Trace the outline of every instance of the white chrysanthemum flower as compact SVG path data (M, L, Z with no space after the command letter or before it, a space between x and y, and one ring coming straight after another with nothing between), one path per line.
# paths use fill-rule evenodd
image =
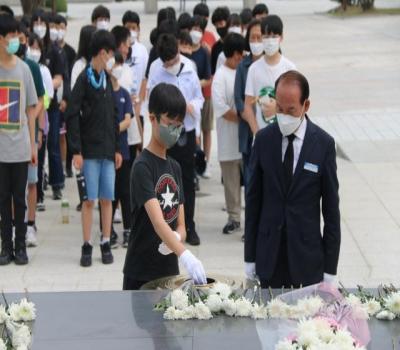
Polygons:
M251 316L252 312L252 306L251 302L247 299L243 297L235 301L237 310L236 312L236 316L241 317L247 317Z
M17 347L16 350L28 350L28 346L24 345L21 345Z
M291 341L287 339L279 341L279 343L275 345L275 350L296 350L297 348L296 344L292 344L292 341Z
M317 318L314 321L315 328L317 333L318 334L320 339L325 343L330 343L333 339L335 335L331 327L328 322L325 319Z
M320 309L321 309L323 305L323 300L318 296L314 296L316 297L313 297L302 299L298 301L298 306L300 310L304 310L304 316L309 316L311 317L317 314Z
M35 320L36 316L36 310L35 305L33 302L29 302L26 298L24 298L20 301L19 306L20 308L19 313L21 321L31 321Z
M286 303L279 299L272 299L272 300L268 302L267 306L268 312L271 318L279 318L286 317L287 313L288 306Z
M226 300L227 299L231 296L232 292L232 290L230 286L226 284L218 282L214 284L214 285L209 291L209 295L213 295L214 294L219 295L222 300Z
M297 332L298 336L299 336L304 333L307 334L312 333L316 334L317 332L316 322L312 319L301 319L298 324L297 328Z
M381 310L381 306L379 302L375 299L369 299L364 305L363 303L364 307L370 316L374 316L375 315Z
M344 329L338 329L336 333L334 338L333 341L337 346L338 349L353 349L354 347L354 340L350 332Z
M177 309L181 310L185 309L188 305L188 296L184 291L180 289L177 289L172 291L170 296L171 300L171 305Z
M396 317L397 316L393 313L387 310L383 310L379 312L378 312L375 317L378 319L383 320L389 320L391 321L395 319Z
M194 305L194 309L195 317L200 320L207 320L212 318L213 317L211 312L209 308L203 303L201 302L199 302Z
M206 301L206 305L207 305L211 312L213 312L217 313L221 311L222 307L222 301L221 297L217 294L211 294L213 295L209 295Z
M366 309L363 305L361 301L357 296L353 294L348 294L350 295L346 297L346 301L349 306L351 306L353 314L354 317L360 319L368 319L369 317L368 313Z
M303 308L298 305L291 306L291 305L286 308L286 314L282 316L286 317L284 318L293 319L300 319L307 315L307 312Z
M391 312L398 316L400 316L400 292L395 292L397 293L392 293L392 294L385 298L385 304L387 309Z
M164 319L169 320L175 320L176 318L176 308L172 306L171 306L169 307L168 307L166 311L165 311L163 315Z
M7 319L8 321L9 316L6 311L4 306L2 305L0 305L0 325L5 323L6 321Z
M235 301L230 299L225 299L222 304L222 308L226 315L230 316L234 316L236 314L237 310Z
M319 346L320 342L320 341L316 332L308 331L310 332L304 332L300 333L297 339L298 343L304 347L302 348L306 348L313 346Z
M0 350L6 350L6 346L3 340L0 338Z
M256 320L261 319L267 319L268 317L268 311L266 307L262 305L256 304L254 304L252 310L252 312L251 317Z
M182 310L182 319L185 320L193 319L195 316L195 309L193 305L191 305Z
M17 327L13 333L12 334L12 344L14 348L18 348L25 345L27 347L30 345L31 341L31 336L29 328L25 325L20 325L22 326Z

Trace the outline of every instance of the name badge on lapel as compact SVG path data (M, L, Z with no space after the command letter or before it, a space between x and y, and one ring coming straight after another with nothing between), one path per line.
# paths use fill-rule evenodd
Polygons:
M318 173L319 169L319 166L311 163L305 162L304 167L305 170L315 173Z

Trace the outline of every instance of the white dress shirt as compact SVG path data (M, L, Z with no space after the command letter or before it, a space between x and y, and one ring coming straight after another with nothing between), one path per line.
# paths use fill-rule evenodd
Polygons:
M293 172L294 174L299 158L300 154L303 144L307 127L307 120L304 116L304 118L298 130L293 134L296 136L293 142L294 157ZM283 137L282 142L282 163L284 160L285 155L289 142L288 137Z

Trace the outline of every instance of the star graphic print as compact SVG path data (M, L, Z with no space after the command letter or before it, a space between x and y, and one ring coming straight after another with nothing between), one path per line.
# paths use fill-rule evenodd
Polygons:
M172 176L168 174L164 174L164 175L160 177L155 190L159 203L163 213L164 218L167 223L171 223L173 221L178 217L179 209L179 188L176 182Z

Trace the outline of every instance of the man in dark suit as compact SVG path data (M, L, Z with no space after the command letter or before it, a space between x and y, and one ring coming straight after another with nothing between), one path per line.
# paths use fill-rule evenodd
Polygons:
M287 71L276 81L277 122L260 131L256 136L250 164L251 175L246 195L245 248L246 275L250 278L259 277L263 288L296 287L311 285L323 281L334 283L337 272L341 236L339 202L335 142L331 136L310 121L306 114L310 106L309 95L309 86L306 78L298 71ZM320 222L321 204L324 223L323 236Z

